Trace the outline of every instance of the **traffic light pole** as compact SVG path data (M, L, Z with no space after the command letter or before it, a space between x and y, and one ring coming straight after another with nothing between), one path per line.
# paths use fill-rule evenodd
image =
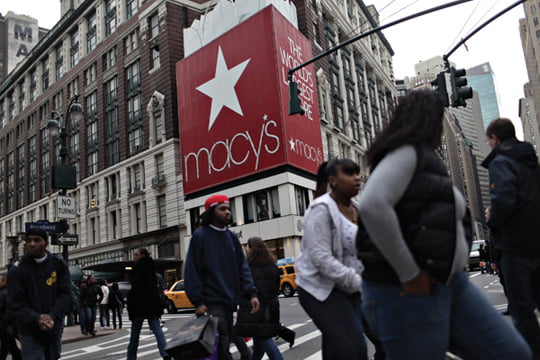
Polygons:
M288 73L289 89L289 115L298 114L304 115L305 111L301 106L301 102L298 96L299 91L297 87L297 83L293 81L293 73L302 68L356 41L390 27L409 20L440 10L467 2L472 1L473 0L459 0L444 4L416 13L375 28L354 37L325 51L309 60L293 68L289 69Z

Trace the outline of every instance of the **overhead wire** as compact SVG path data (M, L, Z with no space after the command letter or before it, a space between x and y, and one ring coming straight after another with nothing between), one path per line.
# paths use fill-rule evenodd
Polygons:
M449 48L444 52L447 53L459 38L463 32L464 28L465 28L472 17L476 11L482 0L481 0L477 2L476 5L469 15L469 16L463 24L461 28L456 35L456 36L451 42Z
M484 12L484 13L470 29L466 32L467 34L474 30L484 19L491 11L497 4L501 0L496 0L496 1L492 3L489 9ZM466 25L465 23L464 25L456 37L445 52L446 53L454 46L456 41L459 37ZM468 21L472 16L472 15L476 10L481 1L480 0L477 4L477 5L469 17Z

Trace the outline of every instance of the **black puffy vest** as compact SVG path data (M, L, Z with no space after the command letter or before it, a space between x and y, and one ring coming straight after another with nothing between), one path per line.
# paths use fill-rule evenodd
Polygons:
M417 263L422 269L427 271L436 279L443 283L447 281L451 270L455 251L456 237L455 203L452 183L443 164L431 149L425 145L416 145L417 163L414 175L404 194L395 207L404 238ZM362 260L365 267L362 277L367 280L396 284L400 282L398 276L369 237L360 219L357 237L357 243L358 257Z

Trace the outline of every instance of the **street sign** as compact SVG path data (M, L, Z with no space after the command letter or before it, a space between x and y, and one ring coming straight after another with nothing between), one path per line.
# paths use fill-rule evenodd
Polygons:
M62 195L58 195L57 202L57 217L64 219L76 219L76 203L74 197Z
M78 243L78 234L63 234L58 236L57 241L58 245L77 245Z
M26 222L25 225L25 229L27 233L31 228L39 228L45 231L53 233L60 232L61 232L60 226L60 222L51 222L44 220L39 220L41 221L33 222Z

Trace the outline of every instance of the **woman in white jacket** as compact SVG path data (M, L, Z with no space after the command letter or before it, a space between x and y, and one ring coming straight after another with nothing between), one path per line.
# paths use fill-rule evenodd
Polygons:
M361 320L360 303L361 273L363 266L356 253L355 241L357 230L358 209L357 204L352 198L357 195L360 189L359 165L349 159L335 159L321 165L318 171L316 198L311 203L304 217L304 235L301 245L302 252L295 264L300 303L322 333L322 351L324 360L335 359L367 359L367 350ZM326 192L329 184L330 191Z

